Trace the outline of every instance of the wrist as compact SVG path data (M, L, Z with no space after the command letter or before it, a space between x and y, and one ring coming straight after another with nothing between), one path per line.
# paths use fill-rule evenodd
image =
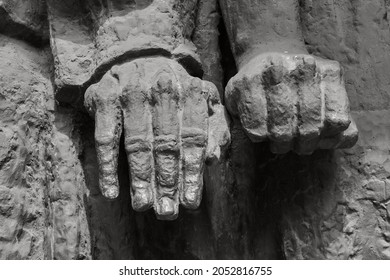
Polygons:
M309 54L302 40L298 39L290 40L292 39L286 39L288 40L268 41L260 44L256 44L255 46L249 48L244 52L240 55L236 56L236 63L238 70L242 69L244 67L254 59L260 56L272 53L279 54L293 55L294 54L305 55Z

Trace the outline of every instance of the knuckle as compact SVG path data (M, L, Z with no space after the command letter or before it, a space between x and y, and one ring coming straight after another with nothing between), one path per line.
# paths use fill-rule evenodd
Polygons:
M202 81L202 94L206 100L210 100L213 103L220 103L220 98L218 90L214 83L207 81Z
M268 89L281 83L282 83L285 73L286 72L284 67L280 65L272 65L268 67L267 67L262 74L262 82L264 89Z
M183 128L181 134L183 147L189 147L196 146L203 147L206 145L207 141L207 134L204 130L197 128Z
M146 152L151 151L151 144L150 142L145 140L143 136L138 136L133 137L127 137L125 140L125 147L127 151L127 152L131 153L138 152Z
M109 145L114 143L116 139L115 136L111 135L100 134L96 134L95 137L95 142L100 145Z
M158 219L163 220L172 220L176 219L178 214L178 210L177 203L168 197L162 197L158 202L156 209L156 214Z
M155 139L154 150L154 154L156 165L156 173L157 181L160 186L167 187L173 187L177 185L179 173L178 170L179 165L180 149L176 137L172 136L165 136L163 137L158 137Z

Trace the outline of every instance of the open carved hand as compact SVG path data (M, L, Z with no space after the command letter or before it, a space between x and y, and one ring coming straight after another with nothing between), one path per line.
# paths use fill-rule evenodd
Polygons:
M117 162L120 138L123 125L125 144L131 177L131 188L132 206L137 211L143 211L153 207L159 219L171 220L177 218L179 203L188 208L193 209L198 207L202 197L204 163L208 159L219 157L220 147L228 144L230 137L223 107L220 103L217 89L213 84L190 76L180 64L167 58L142 58L119 66L115 66L96 84L92 85L87 89L85 97L85 106L95 120L95 138L99 169L99 184L102 194L108 198L116 198L119 193L117 174Z
M265 53L256 57L243 67L228 83L225 94L227 108L233 116L238 117L247 135L253 142L270 141L271 151L275 153L285 153L292 150L299 154L310 154L316 149L331 149L352 147L356 142L358 137L357 129L350 115L349 103L339 63L335 61L327 60L309 55L297 55L277 53Z

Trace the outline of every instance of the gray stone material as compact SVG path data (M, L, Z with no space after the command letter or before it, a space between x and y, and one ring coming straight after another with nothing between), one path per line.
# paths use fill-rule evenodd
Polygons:
M200 205L203 188L203 178L204 162L220 156L220 148L229 144L230 137L223 107L220 103L218 91L213 84L190 76L180 64L167 58L142 58L112 68L98 84L91 85L86 91L85 106L95 120L95 139L99 168L99 177L100 189L105 197L113 199L119 196L119 186L117 178L117 171L120 136L123 130L131 180L132 207L137 211L145 211L153 206L158 218L171 220L177 218L180 204L189 209L196 209Z
M0 0L0 259L389 259L390 142L389 83L388 75L390 66L388 1L370 0L345 1L277 0L85 0Z

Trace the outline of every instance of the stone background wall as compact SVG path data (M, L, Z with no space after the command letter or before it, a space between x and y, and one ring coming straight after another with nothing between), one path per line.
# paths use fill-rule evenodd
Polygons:
M390 31L387 0L340 0L300 1L301 23L307 48L314 55L339 61L344 66L347 91L350 99L354 118L359 130L359 142L354 148L341 151L318 151L310 156L298 156L292 153L280 156L270 154L267 144L252 144L243 132L239 124L233 121L231 125L232 143L221 162L208 164L205 174L205 197L199 210L191 211L181 210L179 218L172 222L156 221L153 211L136 214L131 208L130 202L128 169L122 144L119 167L121 194L117 201L107 201L101 195L98 188L97 164L93 137L94 123L80 106L56 102L53 86L53 66L44 1L0 1L0 57L0 259L157 259L172 258L195 259L227 258L334 259L390 259L390 103ZM236 70L218 7L214 1L200 0L198 6L197 27L192 37L204 66L205 79L213 81L221 91Z
M344 66L347 91L350 99L353 116L359 130L359 142L353 149L337 152L310 163L311 168L303 168L303 172L318 173L314 178L307 177L307 181L301 185L299 199L294 202L292 208L284 218L284 250L287 258L364 259L386 259L390 257L389 240L389 200L390 196L389 175L389 105L390 33L388 13L389 9L389 1L372 0L368 1L310 1L302 0L301 5L301 18L304 29L305 41L310 52L316 55L339 61Z

